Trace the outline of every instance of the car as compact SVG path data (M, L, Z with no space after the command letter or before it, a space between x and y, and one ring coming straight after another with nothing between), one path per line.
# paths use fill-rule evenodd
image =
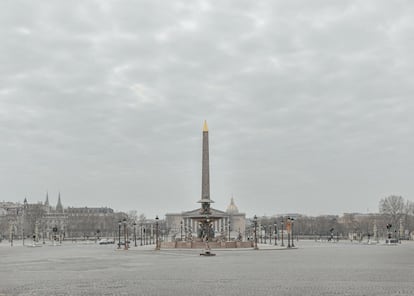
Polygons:
M106 239L100 239L98 242L99 245L103 245L108 243L108 240Z
M103 239L99 240L98 244L103 245L110 244L114 244L114 240L110 239Z

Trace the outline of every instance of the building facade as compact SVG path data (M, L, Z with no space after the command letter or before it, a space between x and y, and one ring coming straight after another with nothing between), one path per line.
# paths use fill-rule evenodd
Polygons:
M212 222L213 236L214 240L240 240L244 239L246 228L246 217L245 213L239 213L238 209L234 202L234 198L231 198L231 202L226 211L222 211L212 208L211 209L211 215L217 218ZM191 240L199 236L200 229L200 225L194 217L199 214L200 209L196 209L189 211L185 211L181 213L170 213L166 214L166 226L170 233L170 237L174 240Z
M45 202L29 203L26 198L22 204L18 203L4 202L0 203L0 238L9 239L11 235L16 239L34 239L38 241L46 239L84 239L104 237L116 237L119 222L128 216L124 213L116 213L113 209L105 207L70 207L64 208L61 201L60 192L58 196L58 201L55 207L49 205L49 197L47 193Z

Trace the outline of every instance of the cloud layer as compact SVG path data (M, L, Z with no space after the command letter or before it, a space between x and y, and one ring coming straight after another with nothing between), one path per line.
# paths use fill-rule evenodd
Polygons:
M249 1L88 1L54 2L6 1L0 4L0 142L0 199L22 201L26 195L30 201L43 200L46 190L55 195L61 190L63 204L74 206L108 206L125 211L135 209L150 216L195 208L201 189L201 132L203 119L207 119L210 127L211 191L217 208L225 209L232 193L240 209L250 215L295 212L313 214L376 210L379 199L390 194L399 194L412 200L413 190L409 177L413 169L413 92L414 4L408 1L349 1L343 2L321 1L260 1L256 3Z

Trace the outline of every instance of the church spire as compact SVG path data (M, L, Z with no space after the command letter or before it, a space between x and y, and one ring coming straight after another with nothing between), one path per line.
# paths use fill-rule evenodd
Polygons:
M63 213L63 206L62 206L60 193L59 191L58 198L58 203L57 201L56 211L60 213Z
M44 204L45 206L49 206L49 201L48 194L48 190L46 194L46 199Z

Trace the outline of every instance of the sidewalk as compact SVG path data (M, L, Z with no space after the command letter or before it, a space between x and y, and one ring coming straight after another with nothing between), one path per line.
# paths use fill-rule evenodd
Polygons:
M258 244L259 251L260 250L285 250L294 249L298 249L298 248L295 244L295 247L288 248L286 244L284 245L286 246L280 246L280 244L276 245L264 244Z

